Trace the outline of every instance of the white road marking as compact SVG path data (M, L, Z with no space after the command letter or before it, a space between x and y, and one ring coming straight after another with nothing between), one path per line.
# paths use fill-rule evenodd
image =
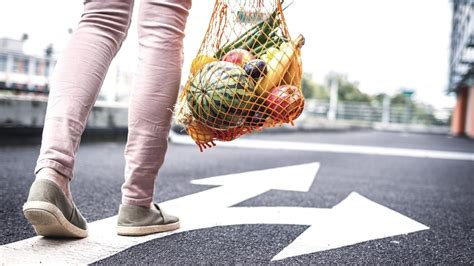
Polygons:
M430 229L428 227L399 213L381 205L371 201L355 192L352 192L348 197L328 211L325 216L316 217L311 226L299 236L289 245L273 258L273 260L279 260L295 256L327 250L341 247L372 240Z
M418 149L394 148L370 146L350 145L315 143L280 141L257 140L251 139L238 139L228 142L218 142L218 146L254 149L290 150L295 151L312 151L323 152L340 153L359 154L408 157L425 158L437 159L462 160L474 161L474 153L458 152ZM175 133L169 135L172 143L180 144L195 145L194 141L186 135L179 135Z
M116 216L89 223L90 237L79 240L55 240L39 237L35 237L0 246L0 264L89 264L113 255L126 249L142 243L182 232L219 226L246 224L278 224L307 225L311 226L292 243L275 256L272 260L278 260L294 256L336 248L365 241L428 229L427 227L398 213L371 201L354 192L332 209L293 207L230 207L236 204L273 189L308 192L320 167L319 163L307 164L233 174L202 179L191 181L195 184L212 185L220 186L211 189L161 203L162 208L180 217L182 225L177 231L140 237L126 237L115 235Z

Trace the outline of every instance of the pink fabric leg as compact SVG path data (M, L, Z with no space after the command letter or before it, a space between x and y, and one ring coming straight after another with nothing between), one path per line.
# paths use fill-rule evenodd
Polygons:
M51 82L51 86L43 131L40 153L35 167L34 174L45 167L53 169L70 179L73 177L74 161L89 114L96 99L111 61L121 46L129 27L133 4L133 0L125 0L93 1L85 0L84 5L84 12L78 27L72 36L67 48L58 60Z
M191 6L191 0L141 0L138 13L139 62L136 82L131 95L128 117L128 137L124 154L126 163L124 172L125 182L122 187L122 203L149 206L153 199L155 179L163 162L167 148L167 140L171 124L172 110L177 98L180 81L183 56L183 44L184 30L189 10Z

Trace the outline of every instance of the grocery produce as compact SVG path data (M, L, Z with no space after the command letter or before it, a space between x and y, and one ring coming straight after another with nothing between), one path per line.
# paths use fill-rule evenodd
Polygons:
M257 80L267 73L265 61L259 59L255 59L248 62L248 63L244 65L244 69L249 76L255 80Z
M198 122L194 121L187 127L189 136L193 139L200 149L202 151L207 148L210 147L215 146L215 143L213 142L215 138L215 134L212 130L201 124Z
M278 32L277 28L275 31L271 33L271 38L264 44L255 48L256 49L252 49L252 52L258 57L260 57L267 53L268 50L273 49L278 49L279 46L286 41L287 41L287 39L279 35L278 35L277 30Z
M182 99L180 99L175 107L176 118L175 118L177 125L181 125L186 127L191 124L192 120L192 113L186 101ZM187 88L189 83L184 87Z
M282 6L284 0L264 0L252 1L230 0L216 0L209 25L198 52L192 63L187 82L179 98L179 103L176 108L176 122L183 126L201 150L215 146L215 141L230 141L250 133L285 123L292 123L302 113L304 101L301 89L301 77L302 73L300 49L304 43L303 35L295 39L291 38L282 11L287 8Z
M301 113L303 109L304 98L300 90L296 86L290 85L282 85L271 90L268 95L266 99L266 105L271 111L270 116L277 122L283 122L287 123L297 118Z
M198 55L192 62L190 71L192 75L196 74L203 66L211 62L216 61L217 61L217 59L213 57L205 55Z
M246 125L252 128L259 128L264 126L269 115L262 111L252 111L246 119L246 122L245 120Z
M254 59L254 56L248 51L244 49L234 49L225 54L222 60L228 62L229 62L242 66L248 62Z
M203 124L212 128L221 130L239 126L243 123L245 116L251 108L254 84L242 68L230 62L216 61L205 65L194 77L187 95L187 101L192 113L193 117L203 123Z
M248 30L242 34L235 40L229 43L218 50L215 55L216 58L221 58L230 51L234 49L241 48L251 51L256 49L270 41L273 35L271 33L276 30L280 22L279 17L279 10L275 9L270 16L266 19L255 25Z
M237 127L235 128L231 128L229 129L216 131L215 134L216 140L223 141L231 141L241 136L250 132L251 131L249 128L245 127Z
M267 50L266 51L266 56L267 60L271 60L276 54L278 52L279 52L282 47L280 49L277 47L272 47Z
M189 124L188 128L189 130L189 134L196 142L203 143L207 143L213 141L214 137L214 132L210 129L205 126L194 120L193 122Z
M299 49L304 43L304 37L300 34L295 41L289 45L283 45L282 49L275 53L274 57L267 63L268 74L259 81L256 86L256 93L265 97L270 90L280 85L283 78L291 63L294 56L296 56L295 51Z
M290 85L294 85L299 87L301 86L302 76L301 65L302 67L302 62L299 49L295 51L296 55L291 60L290 65L283 78L283 84Z

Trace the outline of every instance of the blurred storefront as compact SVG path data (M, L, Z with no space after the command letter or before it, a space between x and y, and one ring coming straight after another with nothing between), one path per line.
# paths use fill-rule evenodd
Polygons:
M454 135L466 135L474 139L474 0L452 0L453 13L452 24L451 43L450 70L449 91L457 94L457 102L453 114L451 126L451 133Z

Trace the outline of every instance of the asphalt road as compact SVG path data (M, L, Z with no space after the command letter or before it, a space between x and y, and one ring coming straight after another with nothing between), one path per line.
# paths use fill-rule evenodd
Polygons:
M429 227L427 230L364 242L339 248L287 258L273 263L396 263L411 264L416 263L431 264L474 263L474 160L435 159L361 154L233 148L218 147L200 153L196 146L170 144L166 160L157 180L155 198L157 202L178 198L212 188L208 186L190 184L191 180L220 175L308 163L319 162L321 167L309 192L273 190L242 202L237 205L250 207L265 206L278 206L320 208L332 208L352 192L356 192L367 198ZM259 224L216 227L185 232L153 240L140 244L97 262L109 264L154 263L270 263L271 259L306 230L309 226ZM89 222L115 215L120 203L120 191L124 162L123 155L124 141L110 142L83 142L78 153L72 190L75 202ZM3 144L0 148L0 236L0 245L32 237L34 232L22 215L21 208L33 178L33 171L40 144L11 145ZM258 139L392 147L474 153L474 141L438 135L387 133L368 131L350 132L302 133L284 134L259 134L248 139Z

